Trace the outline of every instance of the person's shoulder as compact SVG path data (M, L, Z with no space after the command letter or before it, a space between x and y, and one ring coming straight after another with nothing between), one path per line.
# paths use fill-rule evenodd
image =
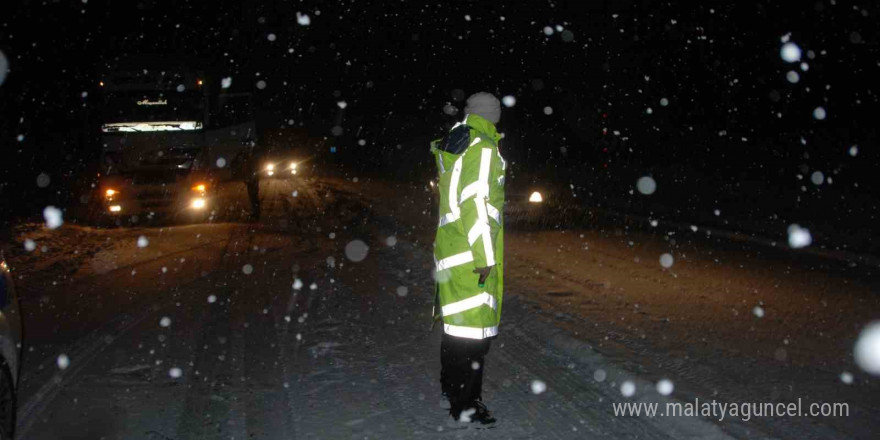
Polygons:
M447 133L447 134L439 144L437 148L452 154L460 154L466 151L470 144L470 130L468 126L462 124L455 127Z

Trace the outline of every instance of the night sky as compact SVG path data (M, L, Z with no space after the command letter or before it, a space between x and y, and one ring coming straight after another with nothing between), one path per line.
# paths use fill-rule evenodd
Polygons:
M291 2L277 1L157 1L122 2L28 1L2 6L0 48L8 60L11 72L0 87L1 207L8 211L25 194L27 216L48 201L64 202L62 181L73 179L96 158L98 147L93 117L97 82L114 58L144 54L172 54L198 58L217 74L232 77L236 88L255 92L264 127L294 119L327 136L339 116L338 100L348 103L342 124L348 133L363 132L374 149L403 144L406 157L424 154L422 141L441 135L442 126L453 119L442 111L447 103L464 107L454 99L456 88L466 95L483 90L517 99L515 106L506 110L501 124L508 154L523 175L551 182L608 202L626 199L638 176L651 175L658 181L657 202L702 215L725 203L747 216L771 216L773 209L751 210L755 199L795 217L830 208L839 212L816 220L829 226L844 219L857 228L875 223L877 190L872 187L877 150L878 8L873 2L727 2L715 5L643 1L416 2L390 1ZM785 62L779 54L785 37L801 47L803 65ZM41 171L53 177L53 185L38 189L33 182ZM832 185L809 182L815 170L834 180ZM378 128L389 123L402 129L390 134ZM819 106L826 112L824 120L814 117ZM255 88L258 80L266 81L266 89ZM337 139L343 149L349 137Z

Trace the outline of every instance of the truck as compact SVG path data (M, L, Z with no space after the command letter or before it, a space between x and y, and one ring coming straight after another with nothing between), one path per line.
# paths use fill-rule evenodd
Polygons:
M220 183L230 178L232 164L256 144L256 131L250 92L236 92L230 87L231 79L212 75L192 60L172 57L138 57L118 61L98 80L101 93L100 124L101 154L97 189L102 217L119 225L159 219L190 222L208 221L214 218L222 207L218 191Z

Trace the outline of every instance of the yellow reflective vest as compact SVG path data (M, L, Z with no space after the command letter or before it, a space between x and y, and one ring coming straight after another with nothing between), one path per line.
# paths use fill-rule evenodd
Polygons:
M467 115L465 120L455 125L443 139L432 142L431 149L437 165L439 196L438 225L434 246L436 292L435 301L435 319L442 319L444 330L449 335L472 339L482 339L497 335L502 303L503 283L503 223L505 162L498 150L498 143L501 137L492 123L477 115ZM493 267L483 287L479 285L479 275L473 272L477 267Z

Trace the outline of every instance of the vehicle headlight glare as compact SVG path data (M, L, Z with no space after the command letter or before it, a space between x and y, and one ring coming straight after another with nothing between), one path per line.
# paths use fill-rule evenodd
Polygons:
M191 203L191 207L195 209L201 209L205 207L206 203L205 199L201 198L194 198Z

